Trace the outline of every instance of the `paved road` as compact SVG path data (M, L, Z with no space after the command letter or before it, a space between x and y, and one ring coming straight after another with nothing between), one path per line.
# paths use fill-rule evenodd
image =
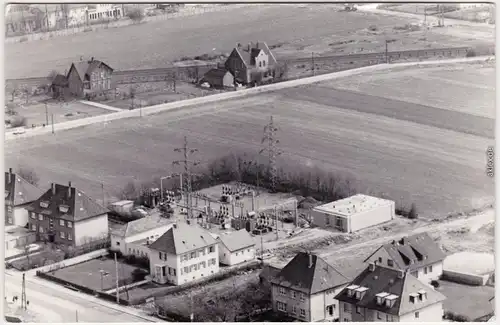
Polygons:
M150 322L152 318L146 316L142 317L135 310L128 307L113 305L104 301L100 301L94 297L80 293L74 292L58 285L41 279L27 277L26 284L26 293L29 304L28 308L37 315L37 322L51 323L64 322L76 322L78 316L78 322ZM5 276L5 295L10 302L15 294L21 298L21 278L18 272L6 271Z

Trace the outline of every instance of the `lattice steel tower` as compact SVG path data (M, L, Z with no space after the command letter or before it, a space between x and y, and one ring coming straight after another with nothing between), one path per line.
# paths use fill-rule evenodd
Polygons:
M184 143L183 147L174 149L175 152L179 152L183 154L183 159L179 160L173 162L173 165L183 165L184 169L183 174L184 174L183 179L186 181L181 186L181 193L185 193L185 200L188 220L193 218L192 207L192 199L191 195L192 189L192 179L191 168L199 164L199 161L195 161L190 159L191 155L199 151L195 148L189 148L188 145L187 137L184 137Z
M260 150L259 155L265 151L269 152L268 153L268 173L270 178L271 186L271 190L274 191L276 190L276 186L278 174L276 158L282 153L278 148L279 141L276 136L278 129L274 123L273 116L271 116L270 121L264 128L264 135L261 142L263 144L267 143L267 146Z

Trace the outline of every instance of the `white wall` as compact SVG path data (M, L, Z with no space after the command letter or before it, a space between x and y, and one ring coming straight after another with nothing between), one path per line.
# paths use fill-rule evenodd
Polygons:
M439 262L432 265L432 273L430 270L430 266L423 267L418 270L418 279L423 282L425 283L429 283L433 280L438 280L441 275L442 275L443 271L443 262ZM427 268L427 273L425 272L426 270Z
M343 284L342 286L334 289L325 291L311 296L310 304L310 308L311 322L321 321L325 320L332 321L339 317L339 301L333 298L346 286ZM330 316L327 307L333 305L333 315Z
M23 207L14 207L12 212L13 218L13 224L22 227L26 226L28 222L29 216L29 212Z
M444 312L442 303L437 303L432 305L431 305L416 311L400 316L398 321L401 322L441 322ZM420 313L418 318L414 317L416 312Z
M127 237L120 236L113 234L111 236L111 249L119 251L125 255L129 255L129 245L133 242L149 238L153 241L157 239L171 228L173 224L171 224L156 228ZM132 244L135 248L138 244Z
M158 251L154 250L150 250L150 268L151 276L156 277L155 282L161 283L165 283L168 281L176 285L182 284L197 280L214 274L219 271L219 260L218 245L214 243L214 252L210 253L209 250L209 246L193 251L191 251L196 253L196 257L191 258L191 252L182 255L167 255L167 261L160 260ZM177 269L176 270L176 275L157 278L156 273L156 266L165 266ZM182 256L188 254L188 260L183 260ZM215 263L209 266L209 260L211 260L214 259ZM199 264L201 264L205 262L204 266ZM185 267L188 268L186 273Z
M389 221L393 219L395 215L395 202L388 202L387 205L381 206L368 211L352 215L349 219L349 231L353 232L376 225Z
M271 290L272 297L273 311L281 313L285 313L289 316L297 319L303 321L310 321L311 309L310 296L304 294L302 301L301 298L301 293L297 291L286 289L285 294L280 293L278 285L272 285L272 292ZM277 302L285 303L287 306L286 312L278 310L278 306ZM300 315L300 310L305 309L305 315L303 316ZM295 292L295 297L293 296L293 292ZM295 307L295 314L293 307Z
M98 216L80 221L74 223L74 241L76 246L84 244L94 239L101 239L108 235L108 219L107 213Z
M127 245L127 251L124 255L133 255L137 257L149 257L150 252L149 247L144 244L140 244L130 243L128 244Z
M234 265L248 261L255 260L255 246L245 248L245 249L233 252L230 252L225 245L219 242L219 257L220 263L227 265Z

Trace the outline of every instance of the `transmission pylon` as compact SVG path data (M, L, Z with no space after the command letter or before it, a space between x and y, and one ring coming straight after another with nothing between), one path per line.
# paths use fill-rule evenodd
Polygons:
M270 179L271 192L276 190L277 174L278 172L276 158L282 153L278 148L279 141L276 136L278 129L275 125L273 120L273 116L271 116L270 121L264 128L264 135L261 142L263 144L267 143L267 146L260 150L259 155L265 151L269 152L268 153L268 172Z
M179 160L173 162L173 165L183 165L184 169L183 174L184 184L181 184L181 193L184 193L185 201L187 212L187 219L193 219L192 204L192 199L191 195L192 189L192 179L191 168L199 164L199 161L191 160L190 158L192 154L198 152L198 149L194 148L189 148L188 144L187 137L184 137L184 143L183 147L174 149L175 152L179 152L183 154L183 159Z
M21 302L21 308L26 310L27 308L26 288L25 285L25 275L23 272L22 279L22 285Z

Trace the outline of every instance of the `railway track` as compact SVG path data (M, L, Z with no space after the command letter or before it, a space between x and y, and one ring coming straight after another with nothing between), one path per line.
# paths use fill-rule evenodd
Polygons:
M415 50L397 51L370 53L314 57L314 62L318 63L333 62L341 64L362 61L367 61L380 62L385 60L386 56L391 60L398 59L416 59L424 57L433 57L440 56L444 57L457 56L464 56L470 48L466 47L459 47L455 48L425 49ZM216 68L217 64L208 64L193 66L175 66L162 68L130 70L115 71L113 74L114 81L118 83L126 83L158 81L165 80L170 77L175 73L187 73L197 68L200 75L212 68ZM33 77L32 78L12 79L6 79L6 87L21 86L36 86L50 83L47 77ZM311 57L283 60L288 64L308 63L312 61ZM160 78L157 80L150 80L145 77L156 77Z

